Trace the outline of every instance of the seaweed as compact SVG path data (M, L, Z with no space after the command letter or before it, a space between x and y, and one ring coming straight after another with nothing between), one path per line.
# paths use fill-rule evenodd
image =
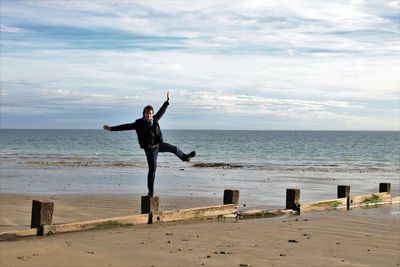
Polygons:
M243 168L244 166L239 164L223 163L196 163L192 166L199 168L215 168L230 169L239 168Z
M313 207L331 207L335 208L339 206L341 204L338 201L334 200L333 201L329 201L313 203L312 206Z
M365 198L362 203L365 204L375 204L381 202L382 200L378 195L372 194L372 196Z
M96 225L94 229L107 229L120 227L124 228L134 226L133 224L127 223L128 224L121 223L114 221L109 221Z

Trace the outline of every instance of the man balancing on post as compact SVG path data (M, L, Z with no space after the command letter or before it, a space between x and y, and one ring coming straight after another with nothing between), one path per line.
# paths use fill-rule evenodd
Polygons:
M104 130L115 131L136 130L138 141L140 146L145 152L149 169L147 178L148 186L148 196L153 196L154 192L154 183L157 164L157 157L159 152L168 152L174 154L183 161L189 162L191 158L195 156L197 152L193 151L188 154L183 153L178 147L164 142L161 130L158 122L165 112L169 104L169 92L167 92L167 99L158 112L154 116L154 108L150 105L146 106L143 111L143 117L132 123L124 124L112 127L106 125L102 126Z

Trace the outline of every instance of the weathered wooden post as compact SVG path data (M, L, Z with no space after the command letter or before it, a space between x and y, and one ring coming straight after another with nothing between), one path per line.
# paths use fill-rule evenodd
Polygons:
M159 197L157 196L142 196L141 199L141 214L148 214L148 224L152 224L153 222L153 213L155 213L159 211Z
M159 211L159 197L157 196L152 197L150 196L142 196L141 199L141 214L147 214Z
M229 204L238 204L239 200L239 190L237 190L225 189L224 192L223 203L224 205Z
M391 190L391 183L380 183L379 186L379 193L381 193L386 192L390 194Z
M346 205L348 211L350 208L350 186L342 185L338 185L337 188L337 198L347 198Z
M31 225L31 228L40 228L45 225L50 225L52 224L52 220L54 208L54 203L52 202L33 200L32 203Z
M300 189L286 189L286 209L291 209L300 213Z

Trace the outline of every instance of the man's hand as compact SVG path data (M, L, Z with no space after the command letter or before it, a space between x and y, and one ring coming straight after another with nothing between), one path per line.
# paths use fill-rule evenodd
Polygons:
M104 125L103 128L104 130L111 131L111 127L107 125Z

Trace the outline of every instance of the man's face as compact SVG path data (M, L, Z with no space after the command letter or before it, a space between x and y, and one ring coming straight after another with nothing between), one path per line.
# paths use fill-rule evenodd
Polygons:
M153 119L153 110L151 109L147 109L145 112L144 117L145 115L145 119L149 121Z

